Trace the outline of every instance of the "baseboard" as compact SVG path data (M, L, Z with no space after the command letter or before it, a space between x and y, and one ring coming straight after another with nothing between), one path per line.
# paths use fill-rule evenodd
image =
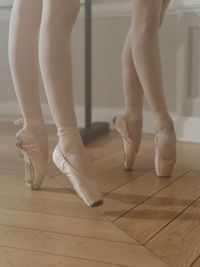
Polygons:
M200 143L200 117L180 117L173 113L171 113L174 121L178 140L187 142ZM123 108L114 108L98 107L93 108L92 119L93 122L99 121L108 122L111 130L113 130L112 120L115 115L123 112ZM18 103L0 103L0 121L7 121L13 123L16 118L21 117L21 115ZM153 118L151 112L148 111L144 111L144 122L143 133L154 133L153 124ZM75 108L78 126L80 127L84 127L84 106L76 106ZM54 121L48 106L46 103L42 104L42 108L45 119L46 124L55 125Z

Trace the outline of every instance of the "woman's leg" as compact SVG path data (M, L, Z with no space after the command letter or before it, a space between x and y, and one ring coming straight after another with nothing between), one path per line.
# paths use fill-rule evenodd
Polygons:
M72 166L81 171L83 175L91 174L91 164L83 145L76 120L73 96L72 70L71 53L71 37L72 29L78 14L80 7L80 0L43 0L43 9L40 35L39 56L42 76L49 105L58 130L57 133L59 137L59 145L61 150Z
M143 90L139 79L137 74L133 60L131 48L131 28L130 28L123 48L122 57L122 71L123 89L124 93L125 111L124 115L126 119L127 123L128 130L135 145L136 153L138 152L141 141L142 130L143 110Z
M127 117L127 119L130 118L142 120L143 101L143 90L139 79L137 74L133 60L131 48L132 39L131 26L130 28L123 48L122 57L122 69L123 85L125 104L125 113Z
M42 20L40 34L40 44L39 48L40 54L40 65L47 97L53 117L58 128L64 126L76 126L76 120L74 107L72 73L71 50L71 35L73 26L80 8L80 0L43 0L43 7Z
M135 121L140 121L142 122L143 100L144 93L137 73L133 59L132 52L132 30L130 26L128 33L123 49L122 58L122 67L123 85L125 104L125 115L128 122L129 128L130 126L130 131L133 136L135 143L139 146L141 135L141 129L136 130ZM171 0L163 0L160 17L159 25L161 26L164 18L165 12Z
M16 94L25 123L25 126L30 125L44 125L44 120L42 114L39 97L38 74L37 38L38 30L40 25L42 9L42 0L15 0L13 5L11 14L10 18L9 31L9 57L10 69Z
M25 179L27 187L34 189L39 189L45 176L47 164L48 164L48 138L47 131L41 109L39 96L38 73L38 40L37 35L41 20L42 8L42 0L15 0L12 8L9 27L9 58L10 68L15 90L22 114L23 119L17 120L16 124L23 122L23 128L16 133L15 140L16 147L20 149L24 157L25 169Z
M123 81L123 85L125 100L125 111L128 117L129 115L137 118L141 118L142 114L143 102L143 90L138 76L135 67L132 55L132 49L131 51L132 41L132 30L130 26L127 36L123 49L122 58ZM166 10L171 0L163 0L161 12L159 25L162 26L163 21Z
M175 145L176 139L173 122L168 112L163 90L163 86L161 62L159 42L159 34L160 18L162 15L162 8L164 1L158 0L154 0L150 1L146 0L133 0L133 12L131 30L132 28L132 55L136 70L149 105L154 117L156 136L156 154L155 161L157 174L163 176L168 176L172 169L176 156L176 149ZM170 2L165 2L166 5Z
M133 0L133 13L131 29L132 31L132 53L135 66L136 70L149 105L154 115L155 121L158 122L169 118L169 116L167 108L163 91L162 71L161 64L160 52L159 43L159 33L160 19L162 8L163 1L159 0L154 0L150 1L144 0Z

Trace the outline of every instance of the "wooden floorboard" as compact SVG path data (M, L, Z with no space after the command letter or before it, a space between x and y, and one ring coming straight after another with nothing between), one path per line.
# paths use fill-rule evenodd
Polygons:
M167 179L165 178L158 178L155 174L154 170L148 172L125 184L105 196L105 204L101 207L99 207L99 211L111 220L113 221L124 215L131 209L137 206L142 203L151 196L164 188L178 178L186 173L188 170L187 168L177 165L171 177Z
M0 215L1 213L0 221L0 225L4 225L22 228L31 229L35 229L47 232L51 232L71 235L78 236L88 237L92 238L108 240L112 241L137 244L137 242L126 234L118 229L114 224L112 224L108 221L95 220L79 218L62 216L45 214L40 214L31 212L27 212L16 210L0 209ZM15 218L15 220L12 219Z
M51 232L46 232L38 230L33 230L22 228L4 226L0 225L0 246L20 248L21 249L30 249L28 250L50 253L62 256L77 257L84 259L101 261L107 263L115 264L119 264L127 266L140 266L144 263L145 265L150 264L150 266L161 267L168 266L155 257L142 246L135 244L130 244L122 242L117 242L99 239L90 238L86 237L60 234Z
M191 265L191 267L199 267L200 265L200 256L196 259L195 260Z
M164 260L172 266L176 266L183 267L190 266L193 262L200 254L200 199L193 203L181 213L177 217L152 239L145 245L148 248L156 255Z
M138 240L142 244L146 243L151 238L173 220L188 206L199 197L200 187L199 179L199 175L196 171L191 171L186 174L144 202L114 222L122 229L125 229L125 231Z
M99 262L97 261L88 260L77 258L62 256L57 255L53 254L37 252L25 249L26 250L16 249L17 248L0 247L0 266L5 267L20 267L24 266L29 267L37 266L44 267L53 267L57 266L62 267L113 267L123 266L121 265L117 265Z
M33 191L27 188L24 183L24 162L15 149L14 139L16 132L21 128L9 123L0 123L0 254L0 267L31 267L35 266L44 267L66 266L71 267L110 267L121 266L144 267L200 267L200 144L177 142L178 157L176 165L171 178L157 178L154 169L154 144L152 135L144 134L142 140L141 148L132 171L125 171L123 167L123 145L119 135L115 132L111 131L86 145L86 149L91 160L96 174L100 189L104 196L104 206L92 208L85 205L73 189L68 179L57 169L52 160L51 156L57 141L56 128L48 125L49 143L49 160L46 176L40 191Z

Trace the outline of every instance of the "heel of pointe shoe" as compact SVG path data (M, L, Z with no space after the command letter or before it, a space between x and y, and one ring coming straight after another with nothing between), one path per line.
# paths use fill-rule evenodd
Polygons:
M32 165L31 162L30 158L28 154L22 147L22 142L20 136L17 134L15 138L15 146L17 151L22 158L23 156L25 163L24 161L25 175L25 180L27 187L32 188L32 184L34 179L34 170Z
M85 178L68 163L62 154L58 146L59 145L57 145L54 150L52 156L53 161L56 166L61 172L67 176L71 183L74 189L79 196L88 206L95 207L99 206L103 204L103 197L99 190L98 189L96 183L96 181L91 181ZM83 183L81 183L81 180L83 180Z
M133 166L137 155L135 146L129 135L126 123L120 115L118 115L113 117L113 127L120 135L123 143L124 151L124 159L123 164L124 170L129 171L133 170ZM119 120L116 119L120 118L119 119Z
M170 160L166 160L160 159L157 155L155 158L155 168L157 176L162 177L170 177L174 167L176 160L174 159Z
M33 190L39 190L41 187L46 172L46 168L38 177L34 177L38 175L35 171L29 154L24 148L21 134L23 130L21 130L16 134L15 139L15 146L16 150L20 157L22 157L24 160L25 181L27 187ZM23 123L23 119L19 119L18 123ZM15 123L16 125L16 122Z
M172 158L173 159L166 159L162 158L161 154L160 153L156 139L156 136L155 138L155 149L156 147L155 154L155 159L154 161L156 173L158 177L170 177L172 173L174 166L176 162L176 149L174 154Z

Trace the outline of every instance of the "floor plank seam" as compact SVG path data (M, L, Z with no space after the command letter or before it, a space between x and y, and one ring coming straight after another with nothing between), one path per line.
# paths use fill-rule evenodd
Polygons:
M124 183L117 187L108 192L105 193L104 196L109 195L107 194L111 193L116 190L125 185L127 185L140 177L149 172L153 170L153 169L153 168L146 171L143 172L143 173L136 175L138 176L133 177L133 179L129 181Z
M103 175L109 171L111 171L111 170L121 166L121 163L118 163L120 164L115 164L117 165L113 166L110 168L106 170L104 170L104 171L97 174L96 175L98 180L98 177Z
M169 222L163 227L155 234L153 236L143 243L143 244L145 247L147 243L148 244L152 239L156 237L156 235L157 235L165 228L175 220L176 220L177 216L178 217L183 213L189 208L196 202L199 200L200 200L200 196L193 201L185 208L178 214Z
M200 259L200 255L195 259L194 260L190 265L189 267L193 267L196 262Z
M144 246L142 246L146 249L147 249L148 252L152 254L152 255L160 260L164 263L169 267L176 267L174 266L169 265L169 263L168 263L164 260L155 254L154 253L153 251L152 251L148 248Z
M9 246L4 246L0 245L0 247L7 248L15 249L18 250L23 251L27 251L31 252L38 253L46 255L59 256L66 258L78 259L78 260L94 262L99 263L115 265L121 267L129 267L131 266L124 265L120 265L115 263L103 261L93 260L89 258L74 257L69 255L66 256L66 255L54 253L51 253L44 251L35 250L31 249L27 249Z
M23 229L32 231L48 233L56 234L65 236L80 237L88 239L99 240L103 241L107 241L117 243L133 245L142 245L138 243L139 244L135 244L132 242L120 241L108 239L98 238L87 236L82 235L78 235L67 233L56 232L56 231L45 230L37 228L22 227L18 226L14 226L3 224L0 223L0 226L5 226L5 227L21 229L23 230Z
M122 217L139 206L145 202L150 199L154 196L159 193L170 185L174 183L190 172L193 170L189 170L187 171L183 174L175 179L167 185L165 186L161 189L154 193L150 196L148 197L144 200L138 204L131 208L127 211L118 217L112 220L113 223L118 220L118 219ZM161 179L163 179L162 177Z
M150 171L154 169L152 168L153 169L149 169L136 176L130 181L126 182L115 188L110 191L109 191L104 194L103 195L105 196L110 193L116 190L122 186L123 186L136 179ZM59 181L55 180L56 177L60 175L60 174L53 177L49 177L48 175L49 179L53 179L56 183L64 188L65 188L71 192L73 193L74 192L69 189L72 189L73 191L73 186L67 187L66 187L61 183ZM118 166L121 166L119 165L118 165L114 167L112 167L112 168L104 172L105 174L108 171L109 171L117 167ZM98 177L102 175L102 174L98 175L96 176ZM67 181L67 176L66 179Z
M137 239L136 239L128 233L126 232L122 229L116 224L112 222L110 222L114 224L113 225L117 227L117 228L128 236L134 240L132 241L134 241L139 245L143 246L143 244L139 243Z
M53 213L41 212L29 211L25 210L27 211L20 209L14 209L2 207L0 206L1 209L9 210L18 211L27 212L31 213L30 212L38 215L42 215L44 214L54 216L68 218L80 219L84 219L86 220L88 219L93 221L97 221L100 222L98 221L105 222L110 222L109 220L107 221L98 219L90 218L84 218L83 216L83 218L72 216L66 216L58 214L58 215Z

